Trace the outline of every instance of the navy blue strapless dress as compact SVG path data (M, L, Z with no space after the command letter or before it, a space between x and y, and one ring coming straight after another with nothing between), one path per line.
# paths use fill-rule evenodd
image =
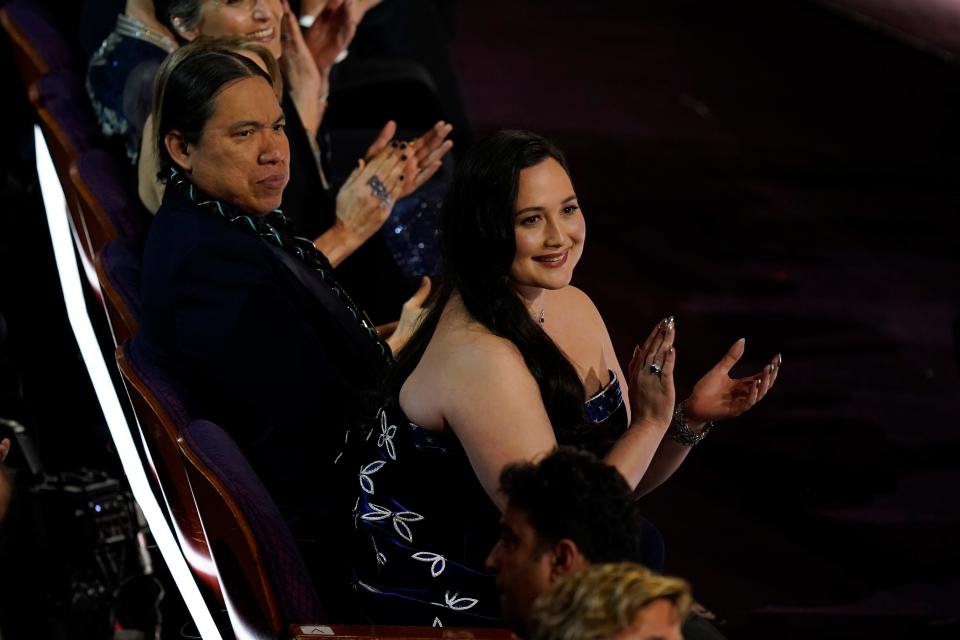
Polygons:
M483 568L485 559L497 540L500 513L480 484L458 439L452 432L434 433L409 422L395 401L379 410L373 424L352 430L347 436L347 447L337 464L356 466L350 473L356 488L353 516L354 529L351 548L354 583L364 613L372 623L438 626L500 626L499 598L492 575ZM599 453L626 430L626 411L619 383L612 371L610 383L584 405L590 423L585 441L559 443L587 448Z

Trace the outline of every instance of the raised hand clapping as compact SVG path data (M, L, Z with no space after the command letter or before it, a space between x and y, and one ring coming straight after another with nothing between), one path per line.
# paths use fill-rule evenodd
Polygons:
M720 361L697 382L690 396L685 402L686 413L691 422L711 422L739 416L760 401L775 383L783 358L778 354L758 373L747 377L734 379L729 376L730 370L743 355L745 348L745 340L741 339L734 343Z

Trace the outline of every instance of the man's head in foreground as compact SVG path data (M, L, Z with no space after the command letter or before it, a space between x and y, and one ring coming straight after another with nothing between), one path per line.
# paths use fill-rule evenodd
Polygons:
M502 515L500 540L487 558L487 567L496 573L497 585L501 593L501 612L507 624L520 633L526 633L531 610L537 597L563 578L579 572L594 564L640 561L642 522L631 490L618 471L586 453L567 448L559 448L536 465L527 463L512 465L504 469L500 479L500 489L507 498L507 507Z

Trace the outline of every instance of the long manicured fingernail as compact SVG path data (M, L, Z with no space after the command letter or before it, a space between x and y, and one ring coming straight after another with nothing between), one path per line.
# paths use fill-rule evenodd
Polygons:
M741 338L736 342L741 342L745 343L745 338Z
M634 359L637 355L639 350L639 346L635 346L632 356Z
M779 353L777 355L777 367L780 368L778 367L782 365L782 355L783 354Z
M674 315L673 317L672 315L668 317L666 321L666 326L671 329L674 325Z

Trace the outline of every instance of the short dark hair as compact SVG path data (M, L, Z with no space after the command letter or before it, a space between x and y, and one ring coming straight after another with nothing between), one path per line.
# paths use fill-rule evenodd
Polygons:
M234 81L252 77L261 77L273 86L273 81L256 63L246 57L226 48L212 48L208 42L200 42L182 47L169 56L161 65L156 76L153 115L156 137L158 180L166 181L175 165L163 142L168 133L176 129L187 143L196 144L199 140L206 123L213 115L216 98L222 89Z
M500 491L506 496L509 506L524 511L545 548L565 538L573 541L590 563L641 562L642 550L641 542L643 525L632 491L619 471L586 452L568 447L560 447L537 464L519 463L505 467L500 477Z

